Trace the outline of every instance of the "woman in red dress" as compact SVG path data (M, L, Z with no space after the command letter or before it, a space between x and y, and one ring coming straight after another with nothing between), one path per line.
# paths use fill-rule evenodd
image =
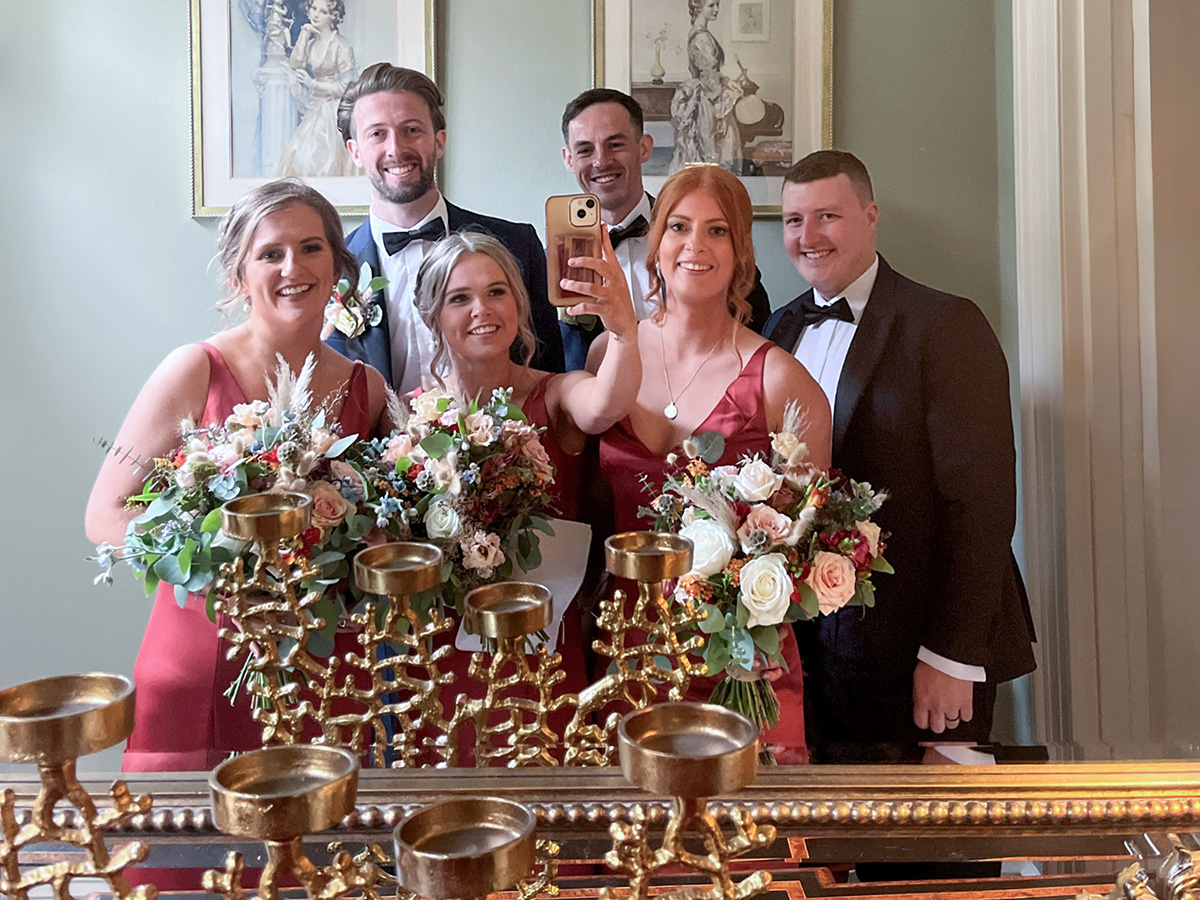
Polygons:
M564 280L563 287L586 296L569 313L599 315L610 337L609 357L592 372L549 373L529 368L535 338L530 321L530 303L518 265L504 245L489 234L466 231L452 234L439 241L424 260L418 274L415 301L420 314L434 336L433 376L451 393L462 398L487 397L497 388L512 388L512 398L533 426L545 429L540 439L557 472L551 489L553 511L561 518L579 520L580 461L588 435L601 433L628 414L641 377L637 320L625 280L605 232L603 259L574 259L571 264L594 269L601 277L595 284ZM578 603L572 602L563 614L556 651L562 654L566 677L556 690L578 693L588 682ZM454 697L462 690L473 696L482 696L485 686L466 679L469 655L458 651L449 660L456 681L443 692L443 706L452 710ZM567 708L551 718L551 727L560 737L570 716ZM460 763L470 765L474 759L473 748L460 749ZM511 351L515 340L522 346L523 363L513 362Z
M277 369L277 354L297 373L311 354L317 362L310 387L315 404L332 401L342 433L369 436L377 430L386 407L386 387L378 371L346 359L320 341L325 307L340 275L356 280L357 263L344 246L339 216L326 198L297 180L271 182L240 198L220 222L218 252L228 285L227 297L218 306L224 313L240 302L248 309L245 322L215 335L210 341L186 345L172 352L156 369L138 395L117 436L115 446L132 448L142 460L165 456L179 444L179 423L187 417L201 425L223 423L235 405L267 398L267 383ZM134 728L123 759L124 771L208 770L234 752L261 747L262 726L253 721L246 692L239 692L232 704L222 694L239 674L243 660L226 660L227 644L218 638L218 626L207 618L203 595L190 595L182 609L176 602L172 586L162 583L158 591L133 673L138 693ZM125 498L140 492L147 471L112 454L104 462L88 502L85 527L91 540L123 545L126 527L137 511L125 509Z
M821 389L798 360L744 326L750 311L745 299L754 282L755 262L751 231L753 205L738 178L712 165L685 169L668 179L655 203L647 256L651 294L659 296L659 312L640 323L638 333L643 375L633 411L600 437L601 468L614 493L616 531L645 530L652 524L637 513L649 501L642 484L662 486L668 466L666 459L690 435L717 430L725 436L725 450L718 464L732 464L745 455L770 456L771 433L780 430L787 403L797 401L805 411L805 440L813 463L824 469L830 465L830 409ZM779 724L765 730L764 737L781 763L807 762L803 720L802 674L795 637L790 626L781 626L781 647L788 671L772 668L758 674L773 680L780 704ZM693 680L688 699L706 700L717 682L712 676ZM592 347L588 366L602 365L613 346L603 334Z

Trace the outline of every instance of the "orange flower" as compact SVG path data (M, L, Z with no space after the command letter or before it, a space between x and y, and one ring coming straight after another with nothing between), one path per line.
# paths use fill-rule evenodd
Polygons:
M697 458L691 460L687 466L687 472L691 475L696 478L707 476L710 471L710 467L701 459Z
M741 571L747 560L744 558L733 558L726 568L726 572L731 576L731 585L737 588L740 584L740 579Z

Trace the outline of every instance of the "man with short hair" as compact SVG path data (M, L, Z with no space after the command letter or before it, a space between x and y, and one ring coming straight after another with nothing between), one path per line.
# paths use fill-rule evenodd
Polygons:
M882 742L916 751L917 742L946 741L986 742L990 735L996 684L1034 670L1032 617L1010 544L1016 521L1015 459L1007 367L1001 347L982 312L970 301L916 283L895 272L875 250L877 211L867 168L850 153L830 150L811 153L785 173L782 200L785 247L792 263L813 288L773 314L765 333L803 362L825 391L833 410L832 460L836 468L889 494L875 520L889 536L886 555L896 574L875 576L876 600L873 609L846 609L797 626L806 670L806 721L815 758L844 760L874 753L866 746Z
M432 334L421 320L413 302L417 272L426 253L442 235L464 229L486 231L502 241L517 259L530 297L533 325L537 340L532 366L551 372L563 372L562 344L555 313L547 298L545 254L533 226L473 213L449 203L434 184L434 166L445 150L446 135L442 93L427 76L414 70L378 63L367 68L344 93L337 111L338 127L354 162L368 178L372 195L369 219L347 236L347 245L360 261L369 263L374 274L387 277L383 318L354 341L335 331L328 343L346 355L363 360L380 370L397 391L404 394L418 387L429 373L434 352Z
M655 302L648 298L647 235L653 199L643 187L641 166L650 158L653 148L653 137L645 133L642 107L634 98L616 89L598 88L583 92L567 105L562 118L564 164L575 176L581 190L595 194L600 200L602 221L607 225L616 254L627 279L639 320L653 314ZM595 316L563 318L562 331L567 369L583 369L591 341L604 329ZM753 310L749 326L759 332L770 314L770 303L758 278L748 300Z

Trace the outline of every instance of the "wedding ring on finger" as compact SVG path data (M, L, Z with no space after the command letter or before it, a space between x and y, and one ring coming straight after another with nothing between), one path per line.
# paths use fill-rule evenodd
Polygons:
M954 728L958 726L961 722L961 718L956 716L952 718L947 716L945 719L945 723L946 727L950 728Z

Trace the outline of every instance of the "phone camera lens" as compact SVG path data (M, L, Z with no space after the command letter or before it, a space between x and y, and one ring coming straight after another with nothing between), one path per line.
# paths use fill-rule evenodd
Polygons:
M593 209L595 205L595 201L590 198L586 200L586 205L588 209Z
M578 218L582 219L586 217L587 214L585 210L579 209L576 214Z

